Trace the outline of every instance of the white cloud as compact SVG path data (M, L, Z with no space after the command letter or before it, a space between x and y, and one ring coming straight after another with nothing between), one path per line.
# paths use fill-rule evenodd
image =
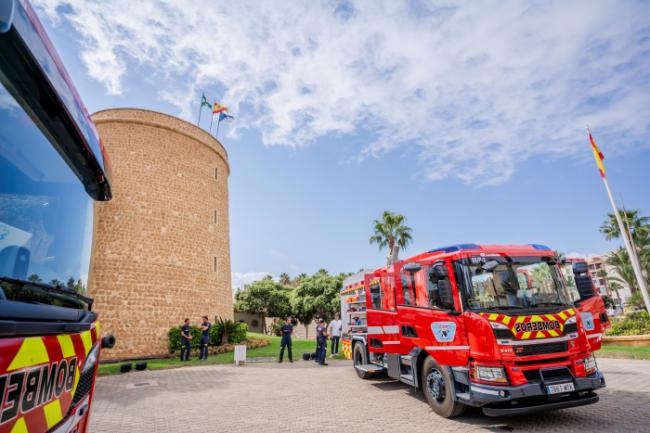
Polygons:
M246 285L258 280L260 280L269 275L272 275L275 280L275 276L268 272L232 272L232 283L233 293L242 288Z
M233 128L259 128L265 144L301 146L328 134L344 136L365 130L372 136L360 157L381 156L392 150L416 149L420 174L431 180L453 177L469 183L496 184L507 181L520 163L534 157L589 157L584 127L591 124L606 152L621 152L649 144L640 142L650 131L650 26L650 3L601 1L557 2L468 2L460 6L452 2L407 2L366 0L355 2L240 1L220 5L207 1L164 0L113 0L37 0L37 5L55 23L65 18L80 34L83 60L90 75L104 85L108 93L120 94L127 80L138 80L140 69L154 70L162 98L178 105L181 116L192 117L202 88L219 82L227 89L224 100L239 117Z

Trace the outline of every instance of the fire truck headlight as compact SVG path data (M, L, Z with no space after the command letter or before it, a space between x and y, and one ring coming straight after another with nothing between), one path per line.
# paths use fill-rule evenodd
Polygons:
M473 378L480 381L505 384L508 382L506 373L504 368L500 367L482 366L478 365L474 365L473 372Z
M507 330L509 329L506 325L499 323L494 322L490 322L491 327L494 329L502 329Z
M592 374L597 371L597 366L595 357L593 355L584 359L584 363L585 369L587 374Z
M82 374L93 368L97 362L98 358L99 349L99 345L95 343L95 345L89 352L84 363L82 371Z
M576 319L577 316L574 316L570 318L565 321L565 325L569 324L573 324L576 323L577 320Z

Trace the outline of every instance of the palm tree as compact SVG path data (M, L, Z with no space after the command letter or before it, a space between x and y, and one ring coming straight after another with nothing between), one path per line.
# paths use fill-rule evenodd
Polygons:
M623 247L611 253L608 258L607 263L614 267L618 276L609 277L609 280L621 283L630 287L631 292L635 293L639 290L637 281L629 257L628 253Z
M406 220L406 216L399 214L395 214L389 211L384 211L381 220L374 220L374 235L370 237L369 241L371 244L376 243L380 249L388 247L387 262L388 267L398 259L399 250L405 248L408 244L412 242L412 229L404 224Z
M279 275L278 282L283 285L288 286L291 284L291 279L288 273L287 274L286 272Z
M647 279L650 274L650 217L642 216L639 209L633 210L618 210L624 225L630 234L640 262L643 274ZM609 240L622 237L615 217L613 213L608 213L607 219L600 228L601 233L603 233L606 239Z
M638 248L647 245L650 237L650 217L640 215L640 209L633 210L619 210L619 214L624 224L632 236L634 242ZM600 230L607 240L611 240L622 236L614 213L608 213L606 221L601 225Z

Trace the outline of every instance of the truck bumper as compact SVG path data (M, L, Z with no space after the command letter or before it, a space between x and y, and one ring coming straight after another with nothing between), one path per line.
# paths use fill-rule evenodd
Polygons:
M469 393L458 394L457 399L461 402L468 405L482 407L485 414L489 416L504 416L566 408L591 404L597 402L599 398L593 391L605 386L605 379L601 372L597 372L587 377L573 379L575 390L569 393L557 394L548 394L544 382L533 382L523 385L514 387L502 386L493 386L478 384L471 384Z

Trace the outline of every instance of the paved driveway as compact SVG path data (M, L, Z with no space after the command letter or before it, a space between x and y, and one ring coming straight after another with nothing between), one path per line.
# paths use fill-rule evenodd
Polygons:
M192 367L167 371L137 372L99 379L91 421L91 431L112 433L129 432L370 432L496 432L511 431L650 432L650 361L599 359L599 365L606 375L608 387L600 391L601 401L595 405L515 418L488 418L476 411L470 411L460 419L446 420L434 414L422 397L403 384L388 380L359 380L349 363L338 361L325 368L301 361L293 364L252 364L244 367L226 366Z

